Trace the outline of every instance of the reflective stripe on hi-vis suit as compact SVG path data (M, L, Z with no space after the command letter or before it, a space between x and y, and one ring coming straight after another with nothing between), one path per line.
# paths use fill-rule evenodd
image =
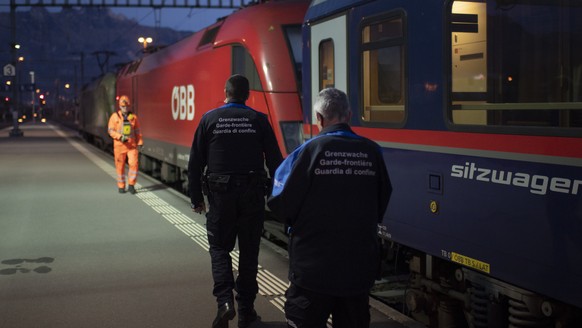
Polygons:
M125 188L126 183L125 172L125 167L126 159L129 165L128 176L127 181L129 185L135 185L137 180L138 168L138 152L136 148L127 150L120 147L115 147L114 150L115 164L117 175L117 184L119 188Z

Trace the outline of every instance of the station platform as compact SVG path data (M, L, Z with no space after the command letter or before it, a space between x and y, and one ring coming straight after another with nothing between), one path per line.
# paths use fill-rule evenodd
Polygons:
M118 193L113 158L81 140L75 131L48 124L22 124L23 137L9 137L10 126L0 131L0 328L118 327L123 328L143 327L164 328L211 327L217 308L212 292L212 280L204 217L191 211L187 197L144 175L139 175L136 195ZM260 320L252 324L253 328L264 327L287 328L283 312L284 292L287 287L287 261L285 254L266 241L261 245L259 277L260 291L255 304ZM372 298L372 327L416 328L421 326ZM229 327L237 327L236 316ZM232 254L236 264L238 254L236 250Z

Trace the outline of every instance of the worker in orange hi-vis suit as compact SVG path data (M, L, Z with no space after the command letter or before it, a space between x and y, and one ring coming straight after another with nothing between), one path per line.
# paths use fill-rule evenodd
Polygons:
M126 186L125 175L125 167L126 159L129 165L128 178L128 191L132 194L136 193L135 187L138 171L138 153L143 146L143 140L138 119L136 115L129 111L130 101L127 96L123 95L118 98L119 110L112 114L109 120L108 127L108 133L114 140L114 153L115 165L117 173L117 183L119 193L126 193L125 186Z

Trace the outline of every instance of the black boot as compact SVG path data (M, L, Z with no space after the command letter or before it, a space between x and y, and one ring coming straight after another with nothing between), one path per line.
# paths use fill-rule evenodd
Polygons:
M126 193L125 188L118 188L118 192L121 193L125 193L125 191Z
M246 312L241 312L239 311L238 323L238 327L241 328L246 328L250 326L250 324L258 319L258 315L254 309L253 308L250 312L244 311Z
M129 185L128 187L128 191L132 194L136 194L136 191L133 185Z
M213 322L212 327L213 328L228 328L228 321L233 319L234 318L236 313L233 306L229 303L225 303L218 309L216 317Z

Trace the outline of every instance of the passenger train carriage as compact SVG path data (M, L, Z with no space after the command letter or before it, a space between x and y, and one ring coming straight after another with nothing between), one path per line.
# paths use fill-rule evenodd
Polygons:
M273 127L283 153L289 153L301 143L302 114L300 97L301 65L301 26L309 1L303 0L280 0L258 3L241 9L179 42L127 65L118 73L117 86L117 95L128 94L133 103L133 109L139 117L144 140L143 156L139 163L142 170L152 172L164 181L170 183L181 182L184 187L188 185L186 171L192 139L199 120L205 112L223 105L225 81L233 74L244 74L250 81L251 91L247 105L267 114Z
M351 123L357 133L374 140L382 146L394 192L379 231L393 255L392 261L404 262L411 275L405 301L413 316L433 327L581 327L582 289L582 1L552 0L314 0L308 10L303 28L304 134L309 137L317 134L315 114L310 110L316 94L325 87L334 87L347 91L353 112Z

